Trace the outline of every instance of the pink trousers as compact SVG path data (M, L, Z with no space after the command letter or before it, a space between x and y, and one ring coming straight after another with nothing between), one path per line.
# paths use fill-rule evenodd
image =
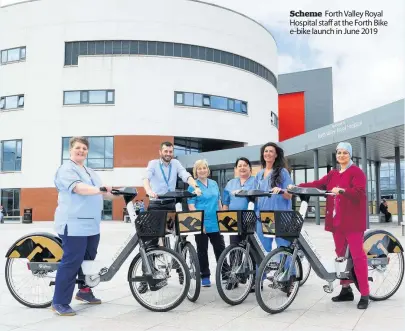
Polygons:
M359 286L359 289L362 296L369 296L368 270L367 261L367 257L363 249L363 240L364 232L357 232L345 233L338 230L333 231L333 236L335 243L335 250L338 257L344 257L346 252L347 245L348 245L353 260L354 268ZM346 280L341 280L341 285L348 284L352 283L354 281Z

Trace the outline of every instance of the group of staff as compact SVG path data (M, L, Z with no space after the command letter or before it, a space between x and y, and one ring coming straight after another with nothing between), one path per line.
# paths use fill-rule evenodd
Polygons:
M210 169L206 160L199 160L195 162L191 175L174 156L174 145L170 142L162 142L159 151L159 158L149 162L142 182L149 199L148 210L175 210L175 200L159 199L159 196L176 189L177 177L189 185L188 190L197 196L188 200L188 210L204 210L204 232L195 236L203 286L207 287L211 285L208 255L208 245L210 241L217 261L225 247L224 239L219 230L216 212L222 210L243 210L248 208L248 200L234 196L236 191L255 189L269 192L278 193L283 189L284 194L275 194L270 197L259 197L256 203L256 212L258 217L261 210L292 210L291 195L287 192L287 188L294 186L290 174L289 167L282 148L275 143L269 142L262 146L260 152L261 170L253 177L251 162L245 157L238 158L235 163L236 176L227 183L222 197L217 183L210 178ZM100 224L104 198L112 199L111 188L104 186L97 174L84 164L89 148L88 139L81 137L73 137L70 141L70 161L61 165L55 176L55 185L58 191L58 206L55 213L55 221L56 229L61 238L64 252L57 274L52 309L61 316L69 316L77 314L70 306L77 276L83 278L80 266L84 260L95 260L100 237ZM361 298L357 306L360 309L367 309L369 301L369 294L367 260L362 244L363 235L366 228L366 177L362 170L352 163L352 147L348 142L341 142L336 149L336 158L340 169L334 169L319 180L298 185L304 187L314 187L336 193L335 197L328 196L326 203L325 230L332 232L337 256L344 256L347 245L350 249L361 294ZM81 284L75 298L90 304L100 304L101 300L95 297L90 288ZM352 290L348 281L341 281L342 289L339 295L332 298L335 302L355 300ZM268 252L272 250L273 238L264 238L259 221L256 232ZM289 241L276 237L276 246L290 246ZM142 293L148 290L147 284L140 284L138 290ZM146 245L159 245L158 239L149 241ZM239 242L239 236L231 236L231 242Z

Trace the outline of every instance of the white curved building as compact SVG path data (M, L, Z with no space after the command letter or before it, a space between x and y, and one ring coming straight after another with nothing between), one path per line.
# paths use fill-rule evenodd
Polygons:
M21 214L24 208L34 208L33 220L52 220L56 201L53 179L55 171L67 155L66 144L69 137L76 135L92 137L88 165L100 169L100 175L108 185L141 186L141 175L149 159L156 158L160 141L169 140L175 142L177 154L242 146L278 140L278 129L270 121L278 114L277 73L277 48L273 37L263 26L242 14L217 6L198 1L180 0L36 0L32 1L0 0L0 125L1 159L0 188L2 192L2 203ZM121 202L114 202L114 219L122 217Z

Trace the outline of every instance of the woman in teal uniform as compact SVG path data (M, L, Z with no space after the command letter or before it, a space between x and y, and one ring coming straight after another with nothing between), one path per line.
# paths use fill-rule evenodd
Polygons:
M103 186L99 177L91 168L85 167L84 163L88 153L89 143L85 137L72 137L70 141L70 160L61 165L56 173L54 182L58 192L58 205L55 212L55 228L62 240L63 256L58 268L55 283L55 291L52 306L53 311L62 316L71 316L77 314L70 306L77 277L79 274L79 290L76 294L75 299L92 304L100 304L101 300L96 298L89 287L83 284L84 276L81 270L81 265L84 260L95 260L100 237L100 224L103 207L103 196L113 197L110 193L112 188Z
M193 174L194 178L197 178L196 182L201 191L202 195L189 199L188 200L188 206L190 211L197 210L204 210L204 233L202 234L195 235L197 250L201 272L202 284L203 287L208 287L211 285L210 278L210 273L208 257L208 241L209 239L213 247L217 262L225 247L224 237L220 234L218 224L216 212L222 210L222 206L220 196L220 192L217 183L213 180L209 179L210 171L207 162L204 160L199 160L194 163ZM188 190L193 193L194 188L190 186Z

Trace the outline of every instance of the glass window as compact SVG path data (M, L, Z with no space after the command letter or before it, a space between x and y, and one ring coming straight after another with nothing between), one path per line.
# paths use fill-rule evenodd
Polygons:
M176 104L183 104L184 100L184 96L183 93L180 93L176 92Z
M8 96L10 97L6 97L6 109L13 109L18 108L18 96Z
M81 103L85 103L85 104L89 103L89 95L88 91L82 91L81 94Z
M174 46L174 56L177 57L181 57L181 54L182 48L181 44L175 43Z
M192 45L191 48L191 58L198 59L198 46L196 46Z
M214 61L214 50L210 48L207 48L206 51L206 60L209 61Z
M169 43L168 42L164 43L165 45L165 56L173 56L174 54L174 45L173 43Z
M242 102L242 113L247 113L247 103L246 102Z
M7 63L7 51L2 51L1 54L1 62L3 63Z
M146 42L148 43L148 55L157 55L157 42L151 41Z
M164 56L165 54L165 44L162 42L158 42L157 45L157 55L159 55Z
M90 91L89 94L89 103L92 104L102 104L106 103L106 91Z
M214 108L218 109L227 110L228 108L228 106L227 99L223 97L213 96L211 96L211 107Z
M0 193L1 193L1 204L3 207L8 216L20 216L20 190L19 188L16 188L12 189L2 189Z
M88 53L87 42L79 42L79 55L87 55Z
M202 60L206 60L206 48L204 47L199 46L198 48L199 48L198 54L198 58Z
M18 99L18 107L20 108L24 107L24 100L25 100L24 96L19 96Z
M8 50L8 54L7 61L10 62L19 61L20 59L20 48L14 48L16 49L12 49Z
M21 171L22 148L22 140L10 140L8 141L1 141L1 171Z
M102 219L105 220L112 220L113 210L113 205L112 200L103 199L103 204Z
M211 102L210 101L210 97L208 96L204 96L203 99L203 105L206 106L210 106Z
M1 97L0 100L0 109L4 109L5 107L5 97Z
M230 110L234 110L235 103L234 100L230 99L228 99L228 109Z
M241 102L242 104L242 102L238 100L235 100L235 109L234 107L235 112L236 112L240 113L242 110Z
M114 41L113 44L113 54L122 54L122 42L120 41Z
M85 164L87 166L94 169L106 169L113 168L114 142L114 137L87 137L89 141L89 152ZM69 150L69 141L70 137L63 137L62 140L62 163L70 159Z
M64 104L67 105L76 104L80 104L81 102L80 95L80 91L70 91L64 93Z
M184 44L182 44L182 57L189 58L191 57L191 49L190 45Z
M78 57L81 55L110 55L133 54L167 56L171 56L196 59L224 64L249 71L264 78L276 87L277 82L275 76L267 69L259 63L232 53L196 45L155 41L147 41L110 40L105 41L91 41L65 42L65 65L78 65ZM25 47L15 48L16 49L3 50L1 54L1 60L3 64L9 61L18 61L25 58Z
M99 55L105 54L105 42L103 41L96 41L95 46L96 44L96 54Z
M96 53L96 43L95 41L91 41L89 42L88 43L88 55L95 55Z
M140 41L139 44L139 54L146 55L147 55L147 42L145 41Z
M193 93L184 93L184 104L188 106L193 106L194 102L194 98Z
M130 54L139 54L139 45L138 41L131 41L130 44Z
M194 106L201 107L202 107L203 103L203 98L202 94L199 94L195 93L194 96Z
M113 42L111 41L105 41L105 54L109 55L113 54Z
M114 99L115 95L114 91L107 91L107 103L114 103Z
M22 60L26 58L26 47L22 47L21 49L20 47L20 59Z

